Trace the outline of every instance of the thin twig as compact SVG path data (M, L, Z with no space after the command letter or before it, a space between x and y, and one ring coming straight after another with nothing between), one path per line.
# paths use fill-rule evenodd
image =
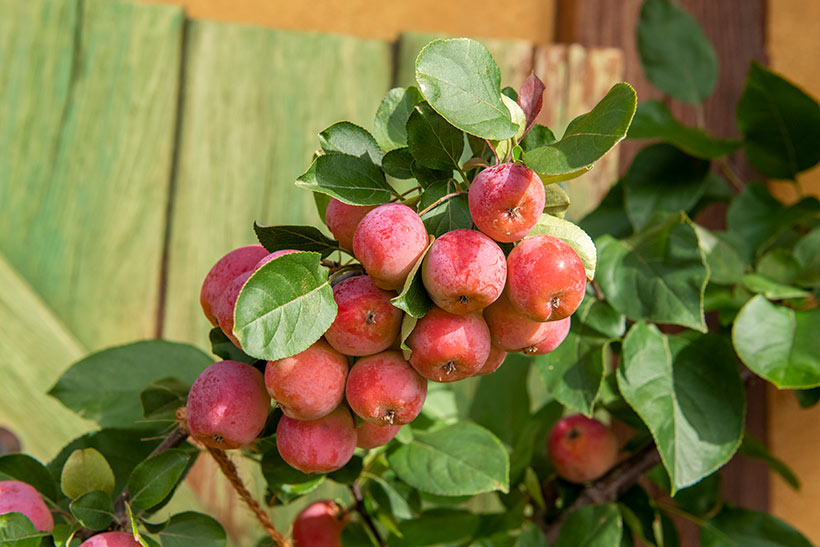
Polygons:
M207 446L206 448L218 465L223 473L237 493L249 507L266 532L278 547L290 547L290 543L284 535L276 529L267 514L256 499L251 494L247 489L238 474L236 467L227 455L224 450L214 448Z
M546 526L545 536L549 544L554 543L558 536L561 527L572 512L583 507L590 505L611 502L635 483L642 475L660 462L660 456L654 444L650 444L623 461L581 493L579 497L553 521Z
M490 148L494 155L496 162L496 164L500 163L500 160L497 152L495 148L491 143L489 139L485 139L485 141Z
M360 515L365 525L370 531L376 540L379 547L383 547L386 545L375 526L370 516L365 509L361 492L358 486L354 483L349 486L349 487L355 502L353 507Z
M717 162L721 169L724 174L730 182L735 189L739 191L743 189L745 185L744 183L731 167L726 159L727 158L720 158Z
M597 281L593 280L592 282L591 280L591 285L595 293L597 299L600 300L605 300L605 297Z
M462 190L445 195L440 198L428 206L418 213L419 216L421 216L428 212L443 202L449 199L458 195L463 195L468 193Z

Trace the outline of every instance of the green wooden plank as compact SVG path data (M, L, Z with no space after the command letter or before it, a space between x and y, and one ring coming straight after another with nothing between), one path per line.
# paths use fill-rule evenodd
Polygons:
M1 164L8 169L0 169L0 249L86 347L92 349L154 335L159 277L174 134L183 16L181 8L98 0L80 2L39 1L39 17L18 6L27 3L7 1L0 4L0 18L11 32L3 47L0 119L12 121L12 127L0 130ZM81 6L77 14L70 7Z
M50 460L68 441L94 428L94 423L82 419L46 394L57 378L71 363L84 355L85 349L0 254L0 325L0 345L3 349L0 359L0 377L4 386L3 395L0 399L0 425L9 426L22 441L23 450L42 461Z
M532 70L532 65L534 46L531 42L520 40L511 40L475 38L487 47L493 56L501 71L501 77L502 87L511 86L517 90ZM421 33L409 32L400 34L398 45L396 76L396 84L401 86L416 85L415 78L415 60L419 52L426 44L435 39L453 37L445 34Z
M189 29L186 51L179 168L174 195L164 337L208 346L209 325L200 310L198 297L202 281L212 265L229 250L255 241L251 223L319 223L311 194L294 186L295 178L308 167L312 153L318 146L317 133L336 121L346 119L370 128L379 102L389 86L391 54L388 42L339 36L283 31L238 25L193 21Z

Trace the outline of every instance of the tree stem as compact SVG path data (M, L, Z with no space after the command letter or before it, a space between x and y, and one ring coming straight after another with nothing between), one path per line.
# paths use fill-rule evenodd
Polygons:
M383 547L386 545L375 526L370 516L365 509L361 492L358 486L354 483L349 487L355 502L353 507L360 515L364 524L375 538L379 547Z
M422 210L418 213L419 217L428 212L443 202L449 199L458 195L463 195L468 193L462 190L455 192L443 196Z
M644 448L633 454L591 485L566 509L562 511L554 521L543 527L548 544L554 543L558 536L562 525L572 512L585 506L615 501L621 494L634 484L642 475L660 462L660 456L654 444L650 444Z

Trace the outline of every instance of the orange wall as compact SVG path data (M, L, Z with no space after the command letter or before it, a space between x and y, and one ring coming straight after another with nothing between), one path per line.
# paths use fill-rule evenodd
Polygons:
M279 28L330 32L393 40L402 31L423 31L497 38L517 38L543 44L551 41L553 25L553 2L549 0L511 0L504 2L481 0L323 0L316 2L272 0L147 0L154 2L184 5L190 17L255 24Z

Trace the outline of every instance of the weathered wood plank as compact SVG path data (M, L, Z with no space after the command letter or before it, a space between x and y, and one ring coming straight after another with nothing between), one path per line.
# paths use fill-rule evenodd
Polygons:
M45 2L42 9L49 17L46 28L34 18L13 17L14 33L35 32L34 38L18 39L9 63L3 65L4 82L23 81L21 88L2 86L13 97L0 103L3 119L21 117L10 134L4 129L0 149L10 142L11 152L4 152L0 183L3 198L0 204L0 249L84 345L90 349L154 335L159 276L172 151L183 17L179 8L98 0L87 0L79 4L71 2ZM63 10L70 24L74 5L81 6L76 29L61 30L56 10Z
M346 37L281 31L238 25L193 21L188 32L178 175L175 182L167 286L167 304L163 335L168 338L192 342L207 348L209 325L199 307L199 289L206 273L219 257L237 246L254 242L252 223L319 223L312 196L292 183L309 165L312 152L318 147L317 132L343 118L370 127L377 107L389 86L391 54L388 42Z

